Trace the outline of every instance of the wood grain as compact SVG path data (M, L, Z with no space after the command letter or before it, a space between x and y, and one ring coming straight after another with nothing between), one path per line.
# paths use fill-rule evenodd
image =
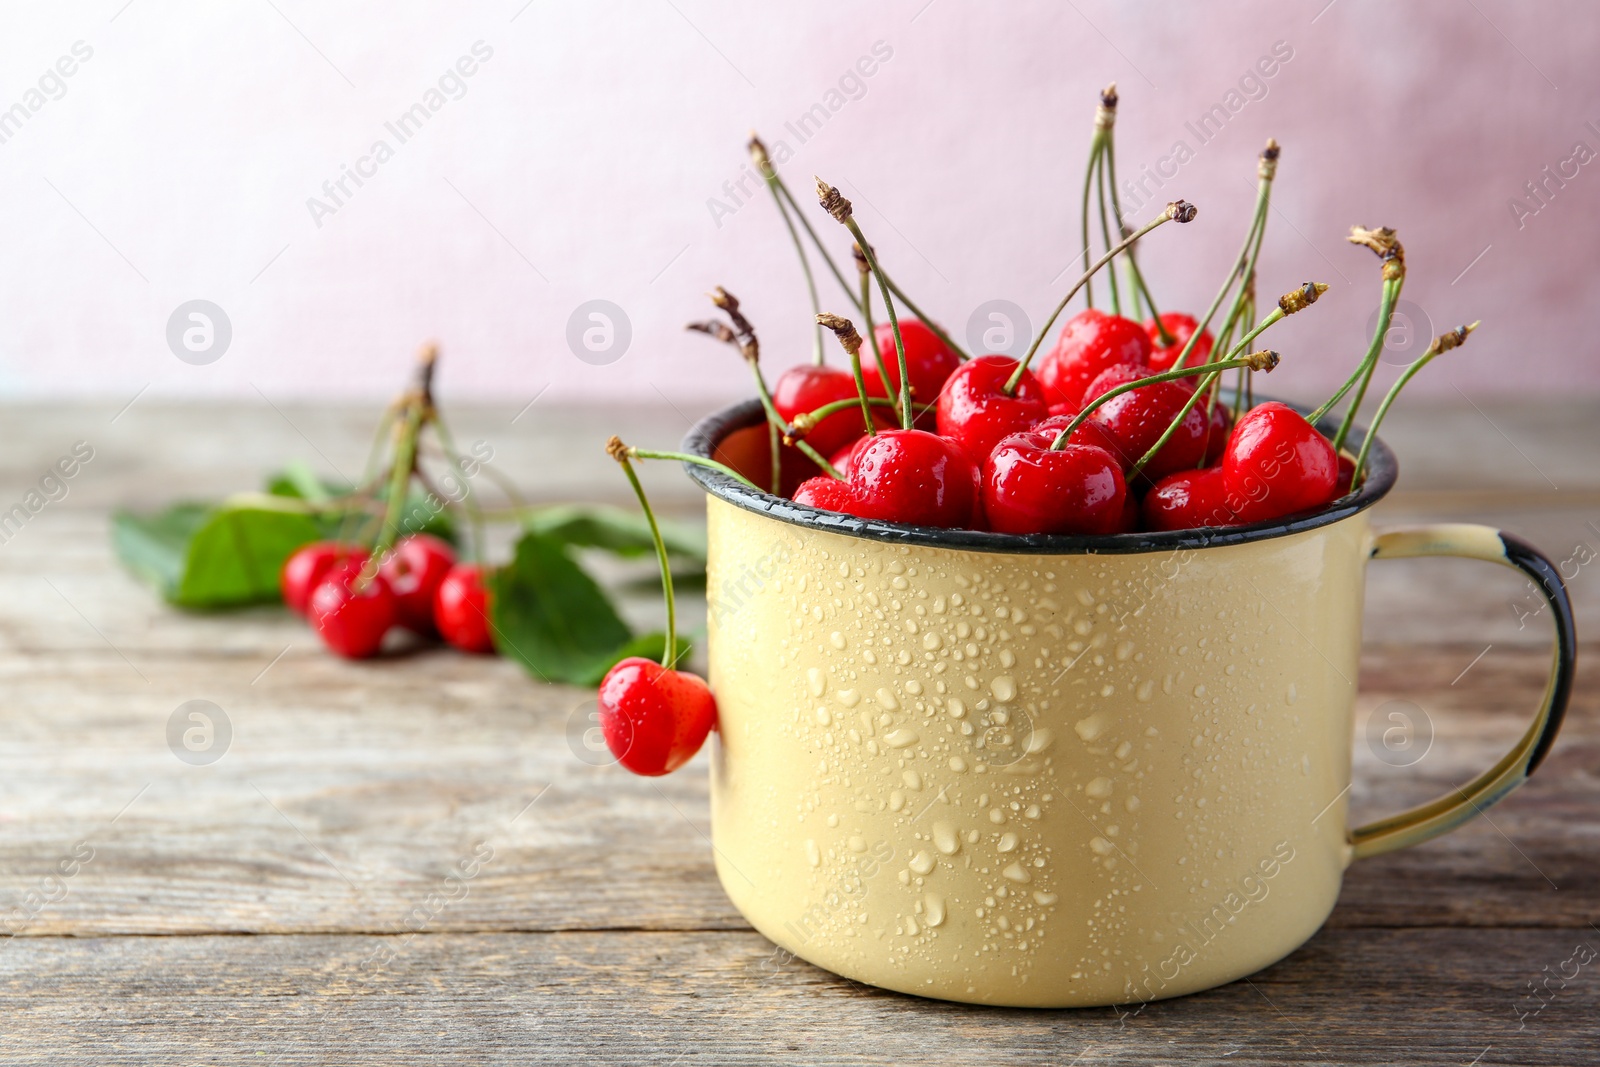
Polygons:
M281 608L210 617L167 610L116 568L105 531L111 505L251 487L260 470L295 454L341 467L360 462L370 413L327 409L160 408L141 401L112 424L115 408L15 409L0 467L0 502L20 496L54 452L93 432L99 452L70 489L0 548L0 919L22 935L0 940L0 1063L426 1062L821 1063L1589 1063L1600 1034L1600 961L1586 968L1518 1031L1528 987L1586 943L1600 940L1600 673L1585 659L1564 734L1537 777L1488 816L1425 846L1354 865L1328 926L1303 949L1249 981L1119 1018L1117 1012L1006 1012L927 1002L866 989L780 956L730 907L710 867L704 758L665 780L645 781L595 763L581 742L590 692L533 684L515 665L402 646L374 664L335 661ZM1351 807L1370 819L1449 791L1494 761L1519 735L1548 667L1548 622L1516 623L1517 578L1477 564L1416 561L1375 566L1370 580ZM1486 521L1519 529L1559 558L1581 539L1600 547L1594 507L1600 474L1562 458L1589 440L1594 423L1557 416L1529 454L1568 488L1515 500L1475 496L1441 444L1428 447L1411 493L1384 507L1383 522ZM535 407L540 419L484 410L457 419L456 437L492 439L510 469L546 471L540 450L571 456L533 495L612 497L605 458L580 447L592 421ZM1427 756L1408 769L1382 765L1361 740L1365 718L1396 699L1422 707L1436 736ZM167 718L189 699L215 701L234 728L227 755L210 767L181 764L166 746ZM1600 566L1590 565L1571 584L1583 636L1600 620ZM698 496L669 465L651 471L669 511L695 516ZM641 443L670 444L687 424L679 413L655 410L634 420ZM442 907L429 903L455 865L479 857L466 897ZM36 903L58 863L87 849L58 899ZM1535 416L1492 412L1520 440L1540 433ZM639 624L658 623L659 601L635 595L624 606ZM1489 483L1531 485L1503 456ZM1475 417L1439 415L1443 433L1469 434ZM382 969L363 962L397 951Z

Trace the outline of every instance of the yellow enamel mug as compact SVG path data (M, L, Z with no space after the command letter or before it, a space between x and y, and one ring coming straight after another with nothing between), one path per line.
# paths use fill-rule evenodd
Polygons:
M1118 1005L1192 993L1247 976L1294 951L1326 921L1350 862L1445 833L1504 796L1532 772L1553 742L1569 694L1575 646L1570 608L1556 568L1526 544L1486 527L1453 524L1374 534L1365 513L1395 482L1393 455L1376 441L1365 486L1324 512L1248 528L1091 538L1009 536L868 522L799 506L698 466L688 471L708 491L710 680L721 716L710 770L715 865L726 893L757 930L786 950L839 975L892 990L970 1003L1046 1007ZM1522 569L1549 600L1558 635L1550 682L1534 719L1511 753L1457 793L1369 826L1349 827L1347 807L1365 569L1370 558L1462 555ZM753 401L708 417L684 447L762 476L748 443L766 438Z

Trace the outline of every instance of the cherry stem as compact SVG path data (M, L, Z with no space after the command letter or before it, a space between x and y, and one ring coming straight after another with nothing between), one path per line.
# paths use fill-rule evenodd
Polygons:
M884 275L884 280L890 290L907 308L915 317L926 325L962 361L970 360L971 356L939 325L912 302L890 276Z
M831 415L850 408L862 405L861 398L848 398L830 402L797 418L795 428L798 432L800 417L814 425ZM872 406L894 409L897 405L896 401L880 397L870 397L865 401ZM914 409L917 414L921 414L933 408L934 405L914 405ZM869 432L875 433L875 429Z
M1105 188L1106 171L1105 164L1106 158L1110 151L1109 142L1110 138L1109 129L1098 134L1102 144L1097 155L1097 165L1095 169L1096 195L1101 233L1105 248L1113 248L1110 227L1108 201ZM1116 272L1114 268L1107 272L1107 277L1110 294L1112 315L1121 316L1120 290Z
M1339 449L1346 438L1360 408L1386 341L1394 312L1404 281L1403 275L1398 279L1384 283L1377 328L1361 367L1360 380L1334 439L1335 451Z
M1474 322L1457 328L1434 339L1421 358L1405 369L1383 398L1371 422L1365 432L1362 444L1355 461L1351 480L1352 488L1361 481L1366 461L1378 429L1389 409L1407 383L1428 363L1441 353L1460 346L1480 323Z
M1228 275L1202 320L1197 326L1172 365L1176 368L1185 366L1190 354L1209 325L1237 280L1254 272L1255 257L1252 252L1258 253L1266 222L1276 165L1280 150L1275 140L1269 139L1258 160L1258 188L1252 223L1232 269Z
M400 416L394 430L395 446L386 497L386 508L373 549L357 583L362 589L376 573L379 564L398 538L401 519L412 478L416 469L418 439L422 428L434 415L431 387L438 351L436 345L428 344L419 353L415 383L398 402Z
M854 292L825 246L796 201L783 179L774 171L774 179L779 190L790 205L821 257L827 265L848 299L857 310L861 310Z
M1196 214L1196 207L1180 200L1168 204L1163 213L1131 234L1090 266L1061 300L1034 338L1027 353L1001 390L1008 396L1014 394L1023 374L1056 320L1079 289L1085 287L1092 276L1109 262L1114 255L1124 250L1136 241L1168 221L1176 220L1181 223L1192 221Z
M773 460L774 485L771 491L773 496L781 496L779 437L786 439L793 438L795 447L833 477L843 481L843 475L824 457L802 438L795 438L793 427L785 421L777 410L758 366L751 360L751 367L755 372L759 398L769 420L769 439Z
M796 432L807 432L828 415L859 403L864 423L864 432L869 436L875 435L876 431L860 358L860 350L864 340L849 320L836 315L819 313L816 317L818 328L827 327L835 336L850 358L857 396L850 399L833 402L811 412L796 417ZM786 438L785 443L793 444L792 440Z
M1370 372L1369 363L1374 365L1383 347L1383 341L1388 329L1400 287L1398 281L1385 280L1383 284L1378 325L1366 354L1350 376L1333 395L1306 418L1314 424L1323 417L1353 388L1363 381ZM1354 418L1347 414L1347 419Z
M1230 359L1190 368L1173 369L1117 386L1102 394L1084 407L1065 428L1060 431L1051 446L1051 450L1059 450L1064 447L1070 437L1089 417L1098 408L1115 397L1139 388L1159 383L1197 375L1217 374L1237 366L1259 366L1266 371L1276 364L1278 357L1276 352L1260 352L1236 359Z
M850 202L841 196L837 189L816 178L819 199L825 210L848 229L860 250L869 270L877 281L894 338L900 377L901 429L912 430L911 391L904 344L892 297L873 250L854 218ZM840 475L829 467L836 478Z
M860 291L859 305L861 309L866 330L865 337L871 346L874 360L879 370L881 381L887 393L891 379L886 362L877 341L872 309L872 283L871 272L867 268L864 256L857 257Z
M1083 245L1082 253L1083 273L1087 276L1092 276L1093 272L1090 265L1091 247L1090 224L1090 202L1097 165L1103 143L1098 128L1091 142L1091 149L1085 173L1081 206L1081 234ZM1092 283L1085 282L1086 307L1094 308Z
M774 185L774 178L767 178L767 184L785 224L801 264L814 317L821 312L820 303L810 263L793 221L780 195ZM825 362L822 336L820 326L814 326L813 337L813 365L822 366Z
M462 484L462 505L467 510L472 529L472 560L479 562L486 561L485 548L484 519L482 509L463 468L460 456L454 445L450 432L443 419L435 415L432 424L448 462L453 466L455 476ZM508 488L505 483L500 483L514 503L522 503L513 486ZM484 464L482 469L493 477L497 476Z
M627 452L632 458L676 461L698 466L717 471L736 480L753 491L764 492L759 486L732 468L718 461L694 454L673 451L651 450L628 446Z
M630 461L633 450L628 448L614 435L607 444L607 450L621 466L633 489L648 522L658 559L666 607L666 631L661 666L672 670L677 658L675 654L677 645L675 599L668 554L653 511L643 487Z

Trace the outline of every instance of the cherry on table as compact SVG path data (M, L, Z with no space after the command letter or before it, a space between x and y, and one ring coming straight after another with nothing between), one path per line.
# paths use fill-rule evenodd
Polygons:
M1033 430L1008 436L996 445L985 465L983 477L983 511L991 530L1004 533L1104 535L1122 531L1127 491L1120 464L1107 450L1094 445L1066 443L1059 451L1050 447L1060 430Z
M1000 439L1027 430L1050 414L1044 393L1033 374L1024 369L1014 392L1008 395L1003 388L1016 371L1017 361L1005 355L991 354L977 357L963 364L949 377L938 397L936 412L938 434L961 445L976 465L981 468Z
M472 653L491 653L495 651L489 620L489 599L484 579L485 569L481 564L457 564L451 568L436 588L432 609L434 623L443 639L455 648Z
M1143 324L1151 343L1151 350L1148 360L1152 373L1169 370L1198 326L1198 322L1193 316L1183 312L1167 312L1160 315L1161 324L1172 339L1171 345L1162 345L1155 320L1148 320ZM1213 348L1214 340L1209 331L1204 331L1194 345L1186 362L1186 366L1196 366L1206 362Z
M436 631L434 615L435 596L439 587L456 562L456 556L451 546L440 538L426 534L412 534L401 538L381 562L379 572L388 583L395 598L398 623L422 636L432 636Z
M307 613L312 593L331 569L337 565L350 560L365 562L368 554L365 548L357 544L328 541L321 541L308 544L297 550L285 561L280 573L280 589L286 604L297 613L303 615Z
M1049 404L1083 405L1085 391L1099 375L1112 366L1129 363L1141 366L1148 365L1151 348L1149 336L1138 322L1090 308L1078 313L1065 324L1054 347L1039 364L1037 375Z
M689 761L703 744L717 720L717 704L705 681L692 674L664 667L660 663L640 657L628 657L611 668L602 681L598 691L599 723L608 748L624 768L643 776L658 776L670 773Z
M366 561L350 559L331 568L312 593L308 608L308 618L326 646L340 656L353 659L369 658L377 653L386 634L396 621L397 610L394 596L382 574L374 574L363 580Z

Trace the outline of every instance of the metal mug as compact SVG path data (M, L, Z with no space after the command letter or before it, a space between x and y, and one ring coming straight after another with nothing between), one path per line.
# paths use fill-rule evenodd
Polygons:
M1238 528L1098 537L1016 536L870 522L796 505L698 465L687 470L708 493L709 676L720 710L710 776L715 867L728 896L757 930L789 952L853 980L921 996L982 1004L1045 1007L1117 1005L1182 995L1243 978L1294 951L1326 921L1351 861L1421 842L1458 826L1520 785L1550 749L1568 699L1575 653L1572 613L1557 569L1528 544L1484 526L1450 524L1374 533L1366 512L1395 484L1396 462L1376 441L1363 487L1318 513ZM1533 721L1509 754L1454 794L1367 826L1348 826L1352 728L1367 561L1418 556L1462 556L1523 570L1551 604L1557 643L1549 683ZM752 401L709 416L691 432L684 449L762 475L767 469L761 409Z

